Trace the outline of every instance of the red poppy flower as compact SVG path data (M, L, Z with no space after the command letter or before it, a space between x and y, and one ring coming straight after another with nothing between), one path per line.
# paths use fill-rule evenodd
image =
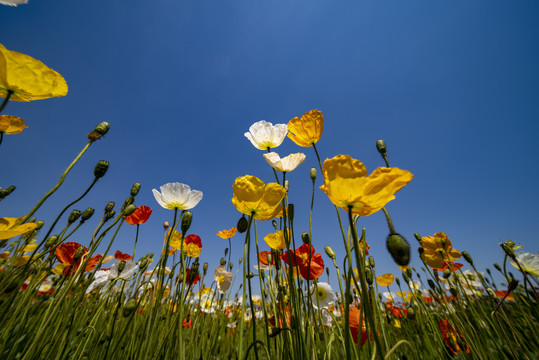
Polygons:
M187 318L182 321L182 327L185 328L190 328L192 325L192 319L189 318L188 320Z
M75 261L74 257L76 252L82 245L75 242L67 242L59 245L56 249L55 253L58 260L62 263L69 265L64 268L63 273L65 275L73 275L77 270L88 251L87 247L83 247L82 257ZM102 255L97 255L88 260L84 271L90 271L94 269L102 258Z
M120 252L122 251L117 250L115 253L115 259L119 261L128 261L133 259L133 256L131 256L125 253Z
M196 275L195 273L191 274L191 270L189 269L187 269L186 280L187 284L193 285L197 283L200 279L197 271Z
M454 262L451 262L452 268L453 271L457 271L464 266L463 264ZM437 269L437 270L444 271L449 268L449 267L447 263L448 262L444 262L443 267L441 269Z
M153 209L147 206L138 206L132 214L126 217L125 220L128 224L134 225L138 225L143 224L148 220L153 210Z
M275 264L277 260L280 264L280 259L278 256L277 258L273 256L271 251L262 251L258 254L257 254L260 264L264 266L275 265ZM271 260L271 264L268 260L269 257ZM271 254L271 258L270 256Z
M349 312L349 324L351 333L355 343L357 344L359 339L359 328L361 327L361 345L362 347L367 339L367 333L366 329L363 325L363 321L360 321L360 309L353 307Z
M290 250L291 264L289 262L289 251L286 252L281 256L283 260L287 265L298 266L302 277L308 280L313 280L318 278L324 273L324 263L321 254L315 254L315 250L313 246L309 244L304 244L295 250Z
M465 342L463 337L458 330L456 330L447 320L439 319L439 325L442 335L443 341L445 342L446 346L451 353L456 354L460 351L463 351L467 353L470 353L469 347Z

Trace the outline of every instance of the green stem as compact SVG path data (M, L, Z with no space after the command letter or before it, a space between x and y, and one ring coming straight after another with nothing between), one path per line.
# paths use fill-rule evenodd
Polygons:
M13 91L11 90L7 90L7 95L4 99L0 105L0 114L5 107L9 101L10 98L13 93Z

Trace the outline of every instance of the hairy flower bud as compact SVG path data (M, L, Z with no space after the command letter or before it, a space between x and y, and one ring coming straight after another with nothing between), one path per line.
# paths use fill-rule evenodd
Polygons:
M519 283L519 280L517 280L513 278L513 279L510 280L508 286L508 292L510 292L516 289Z
M435 282L431 279L428 279L427 282L429 286L432 290L435 290L436 288Z
M192 212L188 211L186 211L183 216L181 222L181 233L185 235L189 229L191 225L192 219Z
M387 150L385 142L383 139L378 139L376 142L376 146L379 153L382 155L386 154Z
M451 273L450 269L445 269L443 272L443 277L444 279L448 279L451 275Z
M233 267L233 263L231 262L230 261L229 266L229 267L231 271Z
M374 284L373 283L373 274L371 269L367 267L365 269L365 274L367 283L370 285Z
M405 282L408 283L410 282L410 279L408 275L404 270L402 273L402 276Z
M116 215L116 211L112 210L113 211L108 212L105 217L105 221L107 221L114 217Z
M294 220L294 204L290 204L292 203L288 204L288 216L290 220L290 222L293 222Z
M461 253L464 259L471 265L473 265L473 260L469 253L465 251L462 251Z
M88 139L94 142L98 140L109 131L110 125L108 122L102 122L96 126L93 131L92 131L87 135Z
M132 196L131 196L127 198L124 202L121 208L122 213L126 207L134 203L135 198Z
M329 258L330 257L333 261L334 259L335 261L336 255L333 249L328 245L324 247L324 249Z
M203 265L203 272L205 276L206 274L208 269L208 265L209 266L207 262L206 261Z
M34 223L38 226L36 226L35 230L37 230L41 229L44 225L44 221L40 220L39 220Z
M502 272L502 270L499 264L495 263L494 262L494 267L500 272Z
M303 232L301 236L302 240L304 244L311 244L311 242L310 238L309 233L305 232Z
M137 303L136 299L132 298L127 301L122 310L122 314L124 318L131 316L135 311L137 307Z
M71 224L78 220L81 217L82 213L80 210L73 209L68 218L68 224Z
M113 210L114 206L115 206L115 202L109 201L111 202L108 202L106 206L104 211L106 212L104 213L108 213Z
M130 195L132 196L136 196L140 190L141 184L137 182L135 183L134 183L131 189Z
M221 258L220 261L220 265L223 266L226 264L226 260L223 258Z
M124 209L122 215L124 216L128 216L132 214L136 209L136 206L134 204L130 204Z
M370 265L373 269L375 266L375 261L374 257L370 256L368 257L368 261L369 267Z
M421 244L422 244L422 239L419 233L414 233L414 236L417 241Z
M123 260L119 262L118 267L118 275L124 270L126 265L126 261Z
M411 320L415 319L416 313L415 314L415 309L411 306L407 308L407 318Z
M310 177L313 182L315 181L317 176L317 172L316 167L315 169L314 167L310 169Z
M93 208L88 208L82 213L81 220L83 222L91 218L95 211Z
M149 264L149 262L148 258L144 258L140 260L139 264L139 268L141 272L144 272Z
M6 197L13 192L16 188L16 187L12 185L5 189L1 189L0 192L0 200L4 199Z
M248 225L248 221L245 216L244 214L238 221L237 226L237 231L240 233L244 233L247 229Z
M402 235L398 234L390 234L387 239L386 244L388 250L396 263L401 266L407 266L410 261L410 246L406 239Z
M45 247L46 249L51 247L55 245L58 239L58 235L53 235L49 237L45 243Z
M79 246L75 253L73 257L75 262L77 261L84 255L85 247L81 245L82 246Z
M94 169L94 177L97 179L102 178L106 173L109 167L109 162L105 160L99 160Z

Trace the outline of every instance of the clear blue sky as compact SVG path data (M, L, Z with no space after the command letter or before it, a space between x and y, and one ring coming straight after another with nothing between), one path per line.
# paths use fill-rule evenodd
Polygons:
M416 176L387 207L397 229L412 242L413 265L419 265L413 233L428 235L446 231L455 248L470 252L481 270L504 258L498 243L509 238L535 253L538 249L536 226L539 200L537 159L539 154L539 3L535 1L211 1L113 1L33 0L16 8L0 6L0 41L6 48L33 56L63 74L70 88L67 97L24 103L10 102L3 112L24 118L29 128L19 135L5 136L0 149L0 188L16 184L17 190L0 204L0 216L21 217L54 185L64 169L86 143L86 133L102 120L112 123L106 138L94 144L57 192L36 215L50 224L61 208L84 191L93 178L93 165L102 158L111 162L109 172L76 208L95 207L99 216L107 201L124 202L134 181L143 184L136 203L154 208L150 221L142 226L137 253L160 252L163 220L172 221L173 212L159 207L150 191L168 182L182 182L204 192L204 198L195 209L191 232L201 235L204 247L200 260L209 262L211 275L227 243L214 234L235 225L240 216L231 203L233 179L250 173L268 182L274 180L270 166L243 135L252 123L262 120L281 124L314 108L324 112L325 126L318 148L323 159L343 153L363 161L370 172L384 163L374 147L378 137L387 140L390 164L410 171ZM296 204L296 234L307 230L311 187L308 170L318 163L311 149L298 147L288 139L276 150L281 156L304 150L308 160L288 176L291 183L290 201ZM322 247L332 244L342 261L342 247L334 209L324 193L317 189L312 242L335 273ZM360 220L377 263L377 273L398 272L385 248L387 229L382 212ZM131 253L136 228L125 224L113 249ZM73 240L88 245L88 235L98 222L97 214ZM269 222L258 224L261 249L268 249L261 238L273 229ZM242 248L243 236L233 238L234 264Z

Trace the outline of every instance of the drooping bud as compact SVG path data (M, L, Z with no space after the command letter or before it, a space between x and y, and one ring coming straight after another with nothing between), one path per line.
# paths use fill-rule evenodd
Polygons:
M128 216L132 214L136 209L136 206L134 204L130 204L124 209L122 215L124 216Z
M465 251L461 251L463 252L461 253L465 260L471 265L473 265L473 260L469 253Z
M435 290L436 288L435 283L432 279L428 279L427 281L429 286L432 290Z
M288 203L288 216L291 222L295 221L294 220L294 204L290 203L289 205Z
M246 275L246 278L250 279L256 276L254 273L250 272L249 271Z
M268 332L269 337L276 337L282 331L281 328L275 327L271 327Z
M324 247L324 249L327 255L333 260L335 260L336 256L336 255L333 249L328 245Z
M7 188L3 189L0 190L0 200L4 199L6 197L13 192L16 188L16 187L12 185Z
M310 238L309 233L305 232L303 232L301 236L302 240L304 244L311 244L311 242Z
M387 152L387 148L384 140L382 139L378 139L376 142L376 146L378 151L381 155L385 155Z
M116 211L113 210L111 211L110 212L106 214L105 219L105 221L107 221L114 217L116 215Z
M135 311L137 307L137 303L136 299L132 298L127 301L122 310L122 314L124 318L131 316Z
M105 160L100 160L96 165L94 169L94 177L97 179L102 178L106 173L109 167L109 162Z
M451 275L451 273L450 269L445 269L443 272L443 277L444 279L448 279Z
M244 233L247 229L248 225L248 221L244 214L238 221L237 226L237 231L240 233Z
M108 202L106 206L104 211L106 212L104 213L108 213L113 210L114 206L115 206L115 202L111 202L113 201L109 202Z
M422 244L422 239L419 233L414 233L414 236L419 243Z
M502 272L502 270L499 264L495 263L494 262L494 267L500 272Z
M132 196L136 196L140 190L141 184L137 182L135 183L134 183L131 189L130 195Z
M238 263L240 266L242 264L243 258L239 258Z
M517 280L513 278L513 279L510 280L508 286L508 292L510 292L516 289L519 283L519 280Z
M81 222L83 222L91 218L95 211L93 208L87 208L82 214L81 218Z
M80 210L73 209L68 218L68 224L71 224L78 220L81 217L82 213Z
M407 266L410 261L410 245L404 237L399 234L390 234L387 239L386 244L388 250L396 263L401 266Z
M79 246L75 253L73 258L75 262L79 260L84 254L85 250L85 247L81 245L82 246Z
M186 234L190 227L192 222L192 212L188 211L186 211L183 215L181 222L181 230L182 234Z
M317 176L317 172L316 167L315 169L314 167L310 169L310 177L313 182L315 181Z

